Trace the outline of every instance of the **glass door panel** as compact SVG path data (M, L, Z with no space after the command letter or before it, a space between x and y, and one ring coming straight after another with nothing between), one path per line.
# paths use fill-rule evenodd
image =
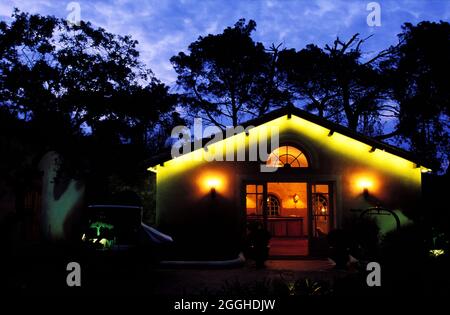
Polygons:
M320 238L325 238L328 234L330 230L330 213L331 209L330 196L330 190L328 184L314 184L311 186L312 208L312 214L313 216L312 221L313 233L313 237Z

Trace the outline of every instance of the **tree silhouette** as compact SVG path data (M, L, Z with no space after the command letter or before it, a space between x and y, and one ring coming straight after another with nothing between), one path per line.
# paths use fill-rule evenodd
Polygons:
M170 59L178 75L177 83L182 89L182 100L187 107L188 114L196 114L222 129L228 124L235 126L241 121L265 113L269 108L283 105L289 98L279 90L275 65L278 51L276 47L272 47L271 51L266 50L263 44L254 42L250 35L256 29L256 24L252 19L246 24L245 19L241 19L232 27L228 27L221 34L202 37L189 45L189 54L182 52Z
M306 110L316 113L320 116L381 140L388 140L407 147L434 169L439 170L448 165L449 139L449 105L450 37L449 24L445 22L436 23L422 22L417 25L405 24L398 44L369 57L362 52L361 47L368 38L361 39L357 33L349 40L344 42L337 38L332 46L327 45L322 49L312 44L301 50L287 49L280 52L277 64L279 75L283 80L285 88L304 104ZM383 127L386 118L395 123L395 130L387 132Z
M383 74L378 67L378 63L390 55L390 50L382 51L368 60L364 60L361 46L368 38L362 39L356 34L345 43L337 37L332 46L327 45L322 49L312 44L299 51L292 49L282 51L278 60L280 72L284 78L288 88L301 100L305 102L307 110L316 112L321 116L347 126L351 129L369 135L375 135L381 132L381 126L380 121L382 116L393 110L387 101L387 87L383 78Z
M381 138L391 137L397 135L409 143L412 150L429 163L437 170L448 164L450 148L449 137L450 122L449 118L450 110L450 24L446 22L435 23L426 21L415 25L406 22L402 28L402 32L399 36L399 44L392 59L385 63L384 70L389 79L392 99L397 103L399 108L398 119L395 131Z
M169 93L167 86L157 80L149 69L141 62L136 48L137 42L129 36L114 35L83 21L77 26L51 16L30 15L16 10L10 23L0 22L0 117L2 153L10 158L2 159L0 169L10 181L19 181L20 177L13 176L32 166L47 150L55 150L64 156L64 162L61 171L71 176L95 179L120 178L120 183L137 184L146 174L145 160L158 148L170 129L171 124L179 122L181 117L172 111L177 101L177 96Z

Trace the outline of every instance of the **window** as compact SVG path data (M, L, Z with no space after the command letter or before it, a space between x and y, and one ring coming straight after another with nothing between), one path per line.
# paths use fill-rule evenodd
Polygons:
M271 216L278 216L280 212L280 202L278 198L276 196L269 194L267 200L268 215Z
M263 211L264 207L263 200L263 185L258 185L250 184L246 186L246 212L248 216L263 216ZM276 216L280 215L281 206L281 202L276 196L272 194L267 194L267 216Z
M292 167L297 168L304 167L308 167L308 162L304 153L300 150L292 146L282 146L271 152L267 161L266 165L270 167Z
M247 215L251 215L262 216L263 214L263 185L248 184L250 185L246 185L246 209Z
M317 216L328 216L328 197L326 194L318 193L313 193L313 201L314 215Z
M318 184L316 185L312 185L312 195L313 217L313 235L316 237L322 238L326 236L329 232L330 226L330 206L329 185L324 185Z

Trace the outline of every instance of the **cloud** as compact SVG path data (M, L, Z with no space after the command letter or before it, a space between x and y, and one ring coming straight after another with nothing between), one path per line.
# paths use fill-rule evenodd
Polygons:
M273 43L283 43L284 47L300 49L310 42L322 46L333 41L338 35L344 40L359 32L362 36L374 35L364 47L370 54L394 44L404 22L416 23L422 20L448 20L450 13L450 1L398 1L390 0L380 1L382 27L369 27L366 22L368 12L365 7L369 1L323 0L308 1L286 0L246 1L239 0L221 1L204 0L200 1L192 0L105 0L79 1L81 8L81 17L110 32L123 35L129 34L139 41L138 47L143 60L163 82L170 84L175 83L176 75L169 61L170 57L181 51L186 51L188 45L199 37L220 32L225 28L234 24L239 18L254 19L257 23L257 29L253 38L269 46ZM63 18L67 17L66 5L71 1L31 0L4 0L0 5L0 19L9 20L14 7L31 13L50 14Z

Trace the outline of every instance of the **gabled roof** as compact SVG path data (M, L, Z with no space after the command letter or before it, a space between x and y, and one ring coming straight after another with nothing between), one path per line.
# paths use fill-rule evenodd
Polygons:
M256 127L263 124L286 115L293 115L321 126L330 130L331 133L336 132L354 139L373 147L375 149L380 149L415 163L419 166L426 166L415 154L388 144L367 136L343 126L290 105L270 112L260 117L241 123L240 125L245 128L252 126ZM170 149L168 149L156 155L149 160L149 165L157 165L172 159ZM212 139L214 137L202 139L202 147ZM222 130L222 137L219 142L227 137L226 132ZM194 148L194 142L191 142L192 151Z

